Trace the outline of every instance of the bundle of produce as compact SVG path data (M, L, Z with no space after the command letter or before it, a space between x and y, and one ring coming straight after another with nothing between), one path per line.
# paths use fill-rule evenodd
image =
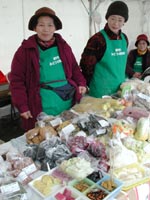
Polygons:
M129 94L131 99L132 96L133 105L150 110L150 96L149 98L150 92L150 84L138 79L132 79L127 81L123 83L122 83L120 87L122 91L122 97L127 98Z
M112 122L112 126L111 129L113 134L118 134L116 133L124 134L126 136L133 135L135 131L136 126L137 125L133 123L129 123L127 120L123 119L119 119L121 120L116 120L113 124Z
M112 158L113 160L113 168L116 169L114 168L118 168L134 163L136 163L138 159L137 160L137 156L135 152L131 150L130 150L124 146L120 138L120 134L116 135L109 141L109 146L107 148L107 152L111 152L111 154L109 153L107 154L111 157L109 157L110 163L111 165ZM111 155L113 155L113 158L112 157ZM126 159L127 158L129 159Z
M122 110L124 107L121 102L122 101L110 98L96 98L88 96L82 98L80 103L75 105L72 109L76 112L79 113L84 113L88 112L89 113L94 113L103 116L104 118L108 118L114 115L115 112L119 110Z
M135 79L137 78L133 79L130 79L124 82L120 85L120 90L121 88L123 95L126 91L126 90L128 91L131 90L129 91L138 90L138 86L141 84L145 84L143 83L145 82L139 79Z
M145 141L147 140L150 141L150 117L143 117L138 120L135 134L135 138L138 140Z
M143 163L142 164L146 163L150 163L150 143L146 141L143 141L137 140L133 137L126 137L122 139L123 144L129 149L135 152L137 156L139 163Z
M135 96L134 103L134 105L145 109L149 111L150 111L150 96L146 94L139 92L137 92Z

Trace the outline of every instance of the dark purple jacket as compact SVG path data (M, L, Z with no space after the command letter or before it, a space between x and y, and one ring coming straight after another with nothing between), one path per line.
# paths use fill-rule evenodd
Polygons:
M132 78L134 73L135 73L133 69L134 67L135 61L136 63L136 59L138 55L137 49L134 49L130 50L130 51L128 55L126 69L126 73L129 78ZM143 55L141 55L142 59L142 65L143 73L149 66L150 68L150 52L148 49L147 52Z
M36 120L37 115L42 112L42 108L40 94L40 88L39 84L40 76L39 55L38 46L36 40L36 35L34 35L23 41L21 46L19 47L14 56L11 66L11 70L9 78L10 78L10 87L12 98L13 105L18 109L20 113L26 112L26 111L30 110L32 115L33 115L33 119L29 119L27 120L23 119L23 127L25 131L30 130L28 129L34 128ZM70 46L66 42L59 33L55 33L56 42L59 50L60 57L64 66L66 77L69 82L76 87L76 93L74 103L79 102L81 98L81 96L78 91L77 86L86 86L86 82L77 63Z

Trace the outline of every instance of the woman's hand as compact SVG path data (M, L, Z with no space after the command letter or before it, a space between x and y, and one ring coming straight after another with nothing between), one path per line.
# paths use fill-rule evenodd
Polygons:
M33 116L32 116L30 111L29 111L22 113L19 115L25 119L33 118Z
M83 95L84 94L86 93L87 89L87 88L83 86L79 86L79 93Z

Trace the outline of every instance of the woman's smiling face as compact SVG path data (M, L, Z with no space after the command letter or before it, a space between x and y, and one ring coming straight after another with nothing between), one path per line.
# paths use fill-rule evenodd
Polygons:
M137 46L140 51L145 51L146 50L148 45L146 41L144 40L140 40L137 45Z
M118 34L120 29L121 29L125 22L125 18L119 15L111 15L110 17L109 15L108 21L107 19L108 25L111 31L117 34Z
M48 16L40 16L38 19L37 25L36 26L34 30L37 34L38 36L41 40L47 42L45 41L50 41L53 37L54 33L56 30L56 29L53 18L52 18Z

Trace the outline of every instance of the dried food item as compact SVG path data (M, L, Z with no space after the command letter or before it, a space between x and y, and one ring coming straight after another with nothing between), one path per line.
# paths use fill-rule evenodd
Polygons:
M88 135L92 135L97 136L102 134L106 134L107 133L107 129L110 125L106 119L97 115L91 114L85 118L82 118L78 120L77 124L81 130L85 131L87 134Z
M93 173L87 176L87 178L88 178L94 182L98 182L103 176L102 172L100 171L94 171Z
M97 188L94 188L86 194L87 197L92 200L102 200L107 196L106 192L101 189Z
M41 170L44 171L48 171L48 167L49 165L50 169L52 169L56 167L56 164L53 160L46 157L45 156L44 160L41 161Z
M53 159L58 162L60 159L61 161L64 160L69 159L72 155L72 154L68 148L65 144L60 144L62 145L58 145L53 154Z
M67 111L63 111L60 115L61 119L64 121L70 120L76 118L78 115L74 112L70 110L65 110Z
M111 179L107 180L106 180L101 183L102 184L100 185L106 189L111 192L112 191L117 188L117 186L115 182Z
M39 145L39 146L36 153L36 160L40 161L44 159L46 155L45 149Z
M67 142L67 145L72 153L75 155L77 155L79 152L84 150L87 149L88 145L87 138L82 136L73 136L75 137L70 137Z
M48 125L49 126L36 127L33 129L32 129L25 133L26 139L28 144L39 144L46 139L54 135L55 136L57 136L57 132L56 131L52 126Z
M32 180L31 176L29 176L38 170L38 169L36 165L34 164L33 160L29 157L25 157L22 155L13 154L9 153L7 157L6 155L7 162L9 162L11 164L9 169L8 170L9 174L14 177L23 184L26 184Z
M25 157L29 157L33 159L34 160L36 160L36 157L38 149L38 145L36 144L29 144L31 145L27 145L27 147L25 151L23 153Z
M40 161L41 165L41 170L45 171L49 170L47 168L47 163L48 163L51 169L55 167L64 160L65 160L71 157L72 155L72 154L67 146L61 141L59 137L56 137L54 136L47 140L45 140L41 143L39 145L36 156L36 160Z
M26 139L28 144L33 144L32 139L36 137L37 136L39 131L39 127L35 127L37 128L32 129L25 133Z
M93 141L93 142L89 144L87 149L89 153L95 157L99 157L102 158L107 159L106 148L104 144L99 141Z
M81 181L76 183L72 186L81 192L83 192L89 188L90 186L90 184L87 184L89 183L83 180Z

